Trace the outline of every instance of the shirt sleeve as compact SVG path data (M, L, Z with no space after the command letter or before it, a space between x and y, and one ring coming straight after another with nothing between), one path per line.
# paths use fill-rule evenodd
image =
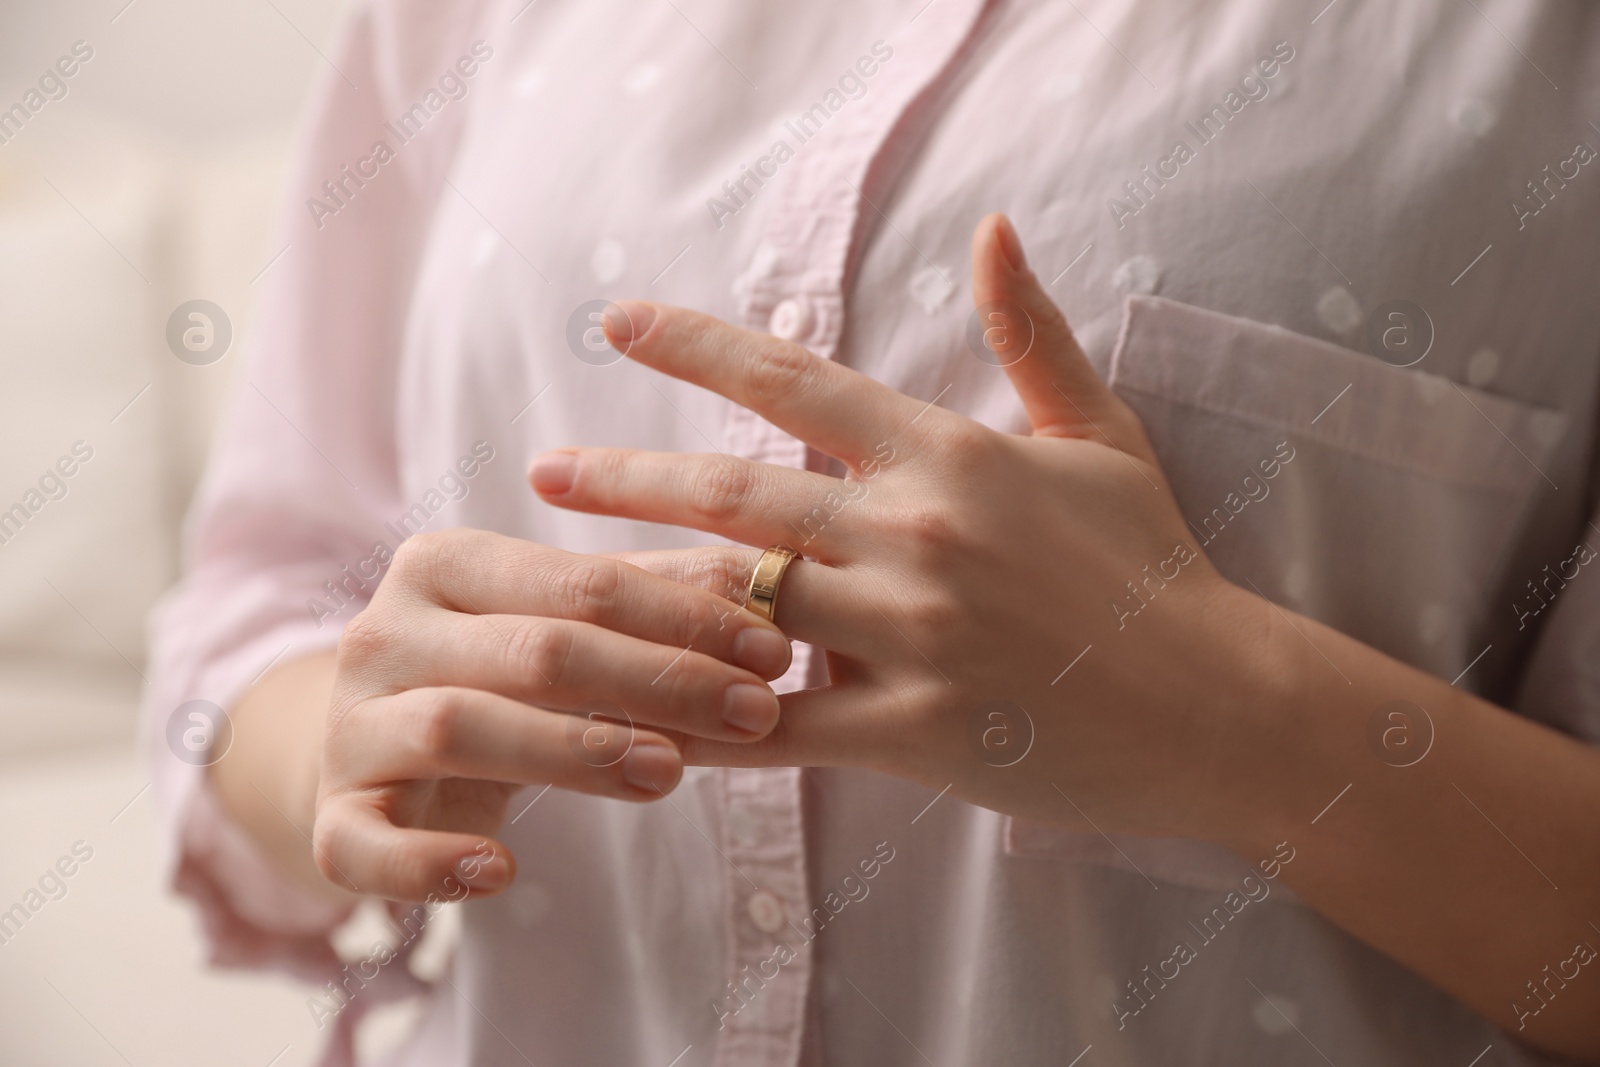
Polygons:
M311 99L302 141L289 170L277 232L267 256L286 248L265 273L256 329L183 531L184 578L155 609L149 623L151 654L141 722L163 828L164 868L174 887L197 902L214 964L285 967L320 981L335 958L327 935L347 914L275 873L255 844L225 813L209 787L205 761L171 739L183 737L179 707L201 699L226 710L269 666L336 645L343 623L369 599L378 577L361 566L387 538L382 521L397 515L396 378L408 296L469 101L447 100L436 90L445 74L459 80L483 31L477 4L358 1ZM428 109L425 128L402 141L389 126L418 105Z

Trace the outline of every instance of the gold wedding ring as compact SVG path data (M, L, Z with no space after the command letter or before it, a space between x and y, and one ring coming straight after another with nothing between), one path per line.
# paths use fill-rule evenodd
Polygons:
M787 567L799 554L794 550L781 545L770 547L764 551L757 563L749 585L746 605L749 610L769 621L774 621L777 594Z

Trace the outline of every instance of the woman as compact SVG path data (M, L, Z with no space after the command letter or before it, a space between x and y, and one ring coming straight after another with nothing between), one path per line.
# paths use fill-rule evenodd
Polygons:
M157 745L180 887L201 901L221 962L290 964L320 987L307 1006L347 1059L353 1019L398 991L423 918L445 900L466 900L461 946L396 1064L1600 1063L1600 847L1600 579L1593 577L1599 247L1574 237L1598 215L1600 17L1590 5L1292 5L1266 0L1078 5L944 0L810 7L513 3L360 6L318 95L252 360L191 519L189 577L160 612L149 718L158 734L208 700L219 743L184 761ZM341 962L326 936L364 895L405 902L386 943Z

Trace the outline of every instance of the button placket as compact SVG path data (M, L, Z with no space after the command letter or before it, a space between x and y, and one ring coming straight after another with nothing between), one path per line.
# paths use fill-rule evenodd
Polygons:
M741 812L754 831L746 835L735 833L731 817L724 817L722 849L729 862L724 880L728 911L728 979L720 1000L724 1012L716 1062L720 1064L795 1063L810 977L811 956L803 941L789 931L789 903L804 899L806 888L804 841L800 821L798 768L743 769L730 768L723 771L723 812Z
M820 358L833 359L842 330L846 274L869 171L890 133L928 84L943 73L976 26L988 0L948 0L927 10L894 45L898 68L804 148L792 165L798 171L772 209L756 259L734 284L743 326L804 345ZM728 992L743 991L724 1003L739 1010L723 1020L714 1061L717 1067L789 1067L800 1062L813 953L788 916L807 911L806 857L798 768L724 768L722 843L727 859L724 884L728 941ZM724 437L728 452L758 461L800 469L807 467L808 446L742 406L729 405ZM790 670L774 686L782 693L807 685L815 650L797 642Z

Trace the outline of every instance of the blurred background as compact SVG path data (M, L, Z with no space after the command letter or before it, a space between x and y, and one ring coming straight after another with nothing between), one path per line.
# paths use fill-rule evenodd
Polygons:
M155 815L133 739L145 649L144 618L178 573L178 530L254 315L255 279L270 267L276 195L297 116L339 25L338 0L58 0L0 6L0 110L21 102L61 57L93 52L27 122L0 126L0 265L0 511L39 501L26 495L80 441L93 453L59 489L47 478L44 502L19 529L0 530L0 911L18 902L79 841L93 852L65 888L0 948L0 1064L238 1065L292 1067L314 1062L322 1039L305 1004L308 990L285 978L207 970L194 914L161 884ZM234 335L226 355L207 366L180 362L166 346L166 322L178 304L211 300L230 318ZM363 1044L382 1043L393 1017L363 1035Z

